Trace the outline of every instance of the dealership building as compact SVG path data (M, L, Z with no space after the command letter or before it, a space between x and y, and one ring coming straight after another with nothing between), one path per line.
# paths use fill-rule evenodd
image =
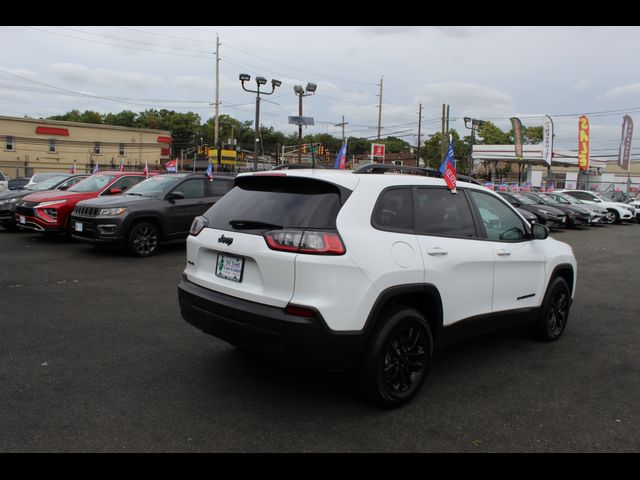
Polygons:
M150 169L159 169L171 156L171 132L166 130L158 130L72 122L0 116L0 171L11 177L29 176L35 173L48 172L70 172L75 161L77 173L91 172L97 163L100 170L118 170L122 160L126 170L142 170L147 162Z

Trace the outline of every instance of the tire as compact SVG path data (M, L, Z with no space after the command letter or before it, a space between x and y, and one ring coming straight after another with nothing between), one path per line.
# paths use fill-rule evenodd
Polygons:
M127 238L127 248L134 256L141 257L145 257L153 255L156 251L159 243L160 235L158 228L154 224L147 222L140 222L133 226Z
M609 210L609 211L613 216L613 221L610 223L620 224L621 222L620 216L618 212L614 210Z
M359 393L368 401L382 408L395 408L409 401L420 389L428 373L433 352L433 339L430 327L422 314L414 309L400 306L385 311L380 325L372 335L362 358L358 374Z
M531 325L531 332L537 339L548 342L557 340L563 333L565 329L569 314L571 293L567 282L561 277L557 277L552 280L547 289L539 316Z

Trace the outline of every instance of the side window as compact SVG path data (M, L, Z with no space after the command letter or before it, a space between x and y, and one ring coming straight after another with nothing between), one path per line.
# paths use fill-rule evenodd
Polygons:
M59 190L65 190L79 182L80 181L87 177L75 177L70 179L69 179L60 184L57 188Z
M375 207L373 214L372 223L374 227L381 230L407 232L413 232L414 227L413 222L414 213L411 187L402 187L400 188L392 188L384 191L381 195Z
M416 233L420 234L465 237L475 237L476 233L471 210L466 197L463 192L452 194L449 190L441 188L418 188L416 202Z
M205 181L202 179L189 179L184 182L176 187L173 191L179 191L183 193L185 199L191 199L200 198L204 197L204 190L205 192L204 183Z
M214 181L206 181L207 187L207 196L222 196L224 195L233 188L233 181L227 180L218 179L214 178Z
M523 222L512 210L499 200L488 194L471 190L471 195L478 209L479 214L489 240L506 241L518 241L525 238L526 232Z
M580 200L593 201L593 196L592 198L589 194L582 192L571 192L571 195Z

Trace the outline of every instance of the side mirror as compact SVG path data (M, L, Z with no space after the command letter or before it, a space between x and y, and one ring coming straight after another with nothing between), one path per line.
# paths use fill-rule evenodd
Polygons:
M122 193L122 189L118 188L112 188L109 190L109 194L112 195L117 195Z
M544 225L537 223L533 224L532 225L532 235L534 239L546 239L548 236L550 231L548 227Z
M185 197L183 192L179 191L174 191L167 194L166 199L173 202L174 201L177 199L184 199Z

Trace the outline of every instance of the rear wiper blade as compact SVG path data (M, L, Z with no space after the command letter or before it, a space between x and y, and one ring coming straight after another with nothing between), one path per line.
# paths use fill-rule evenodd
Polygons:
M240 229L238 230L247 229L259 229L263 228L274 229L282 229L284 226L264 222L249 220L232 220L228 223L235 229Z

